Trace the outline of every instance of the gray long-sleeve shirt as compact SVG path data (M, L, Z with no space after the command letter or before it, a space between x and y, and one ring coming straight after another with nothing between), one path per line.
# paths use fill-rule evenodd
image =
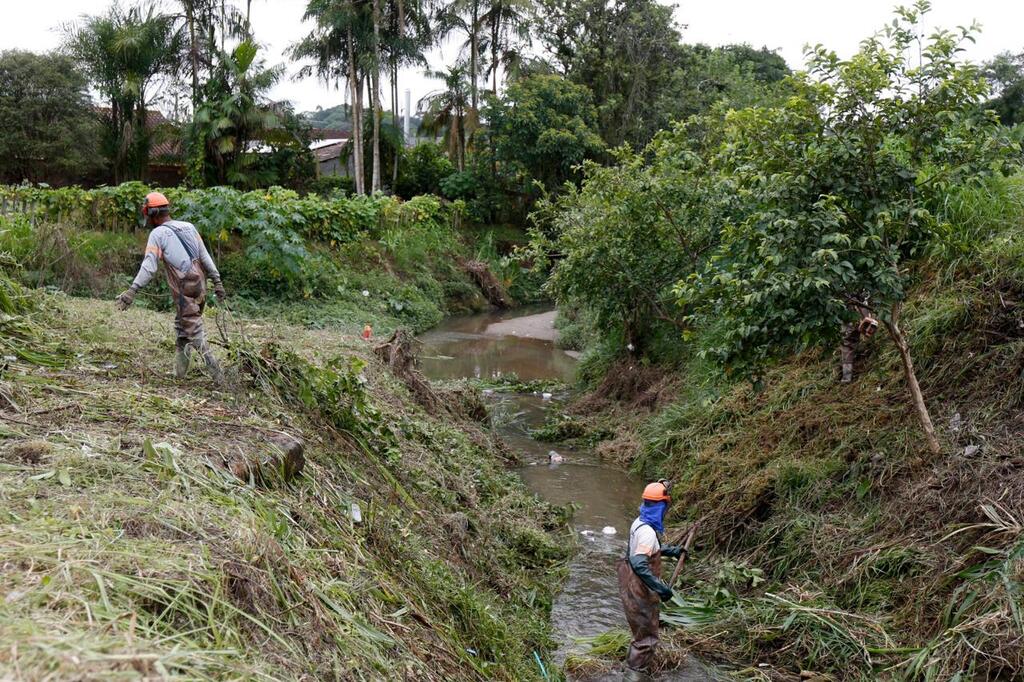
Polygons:
M194 255L199 258L206 276L216 283L222 281L219 272L194 225L185 221L169 220L150 232L143 261L132 287L139 290L150 282L157 270L161 259L181 272L187 272L191 266L191 260L181 241L185 242ZM175 234L181 236L180 241Z

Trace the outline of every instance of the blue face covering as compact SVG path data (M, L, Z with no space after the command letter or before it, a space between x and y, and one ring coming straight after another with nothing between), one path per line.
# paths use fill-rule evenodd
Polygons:
M644 501L641 505L639 511L639 517L641 521L648 524L652 527L659 533L664 533L663 519L667 509L668 503L664 501Z

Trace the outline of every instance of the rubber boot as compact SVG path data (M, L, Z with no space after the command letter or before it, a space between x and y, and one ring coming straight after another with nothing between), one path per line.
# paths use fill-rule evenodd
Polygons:
M842 366L842 374L841 383L851 383L853 376L853 365L849 363L844 363Z
M194 342L205 362L207 370L216 385L221 387L224 383L224 375L219 363L213 353L211 348L205 339L205 334L200 334Z
M176 350L175 361L175 377L180 380L186 377L190 364L190 360L187 345L179 344Z

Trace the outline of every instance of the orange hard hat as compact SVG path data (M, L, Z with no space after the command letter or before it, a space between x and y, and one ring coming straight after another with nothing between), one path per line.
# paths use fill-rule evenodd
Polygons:
M648 501L670 501L669 490L670 484L663 479L656 482L649 483L645 488L642 495L642 499Z
M169 207L169 202L165 195L159 192L150 192L145 197L143 205L143 212L151 208Z

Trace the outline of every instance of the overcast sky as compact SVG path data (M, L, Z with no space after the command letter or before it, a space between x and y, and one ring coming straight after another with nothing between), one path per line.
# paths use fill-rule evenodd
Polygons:
M856 49L858 42L891 19L891 9L899 3L893 0L743 0L680 0L676 12L677 21L687 26L682 35L687 42L702 42L714 45L745 42L778 50L792 67L801 67L804 44L822 43L846 56ZM949 27L979 21L983 29L976 45L968 51L971 59L982 61L1001 51L1024 51L1024 0L934 0L929 26ZM59 26L84 14L102 12L111 0L1 0L0 49L17 48L42 51L56 47L60 41ZM283 52L310 29L301 22L306 0L253 0L252 18L257 39L266 46L270 63L284 62ZM340 104L344 95L313 80L295 81L289 78L276 87L274 98L292 100L300 111ZM401 89L412 89L413 103L438 85L415 70L402 75ZM436 50L431 59L439 67L448 55ZM290 75L298 68L289 63Z

